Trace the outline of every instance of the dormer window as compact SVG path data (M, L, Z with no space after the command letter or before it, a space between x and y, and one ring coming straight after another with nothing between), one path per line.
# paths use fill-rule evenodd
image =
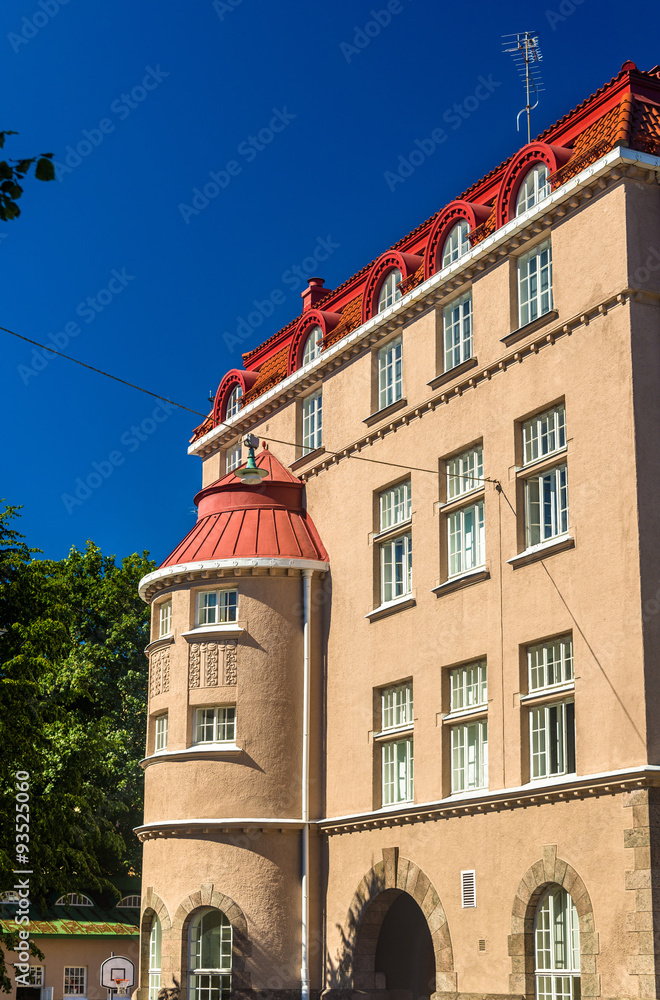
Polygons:
M536 164L526 175L520 186L516 206L516 217L535 206L550 194L550 188L547 165L543 164Z
M470 251L470 244L468 236L469 232L469 223L465 220L461 220L453 226L448 235L444 245L442 264L443 268L454 262Z
M316 325L311 330L305 343L303 354L303 366L316 359L320 355L322 347L323 332L320 326Z
M402 280L402 274L398 267L389 271L381 287L378 302L378 312L380 313L392 305L401 298L401 293L399 285Z
M226 419L229 419L235 416L238 412L240 408L240 400L243 394L243 388L238 384L231 392L228 398L226 409Z

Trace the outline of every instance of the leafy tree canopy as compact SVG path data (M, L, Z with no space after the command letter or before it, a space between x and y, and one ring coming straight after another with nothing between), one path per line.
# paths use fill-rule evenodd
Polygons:
M18 159L0 160L0 220L7 221L17 218L21 211L17 203L23 192L23 188L20 183L28 173L33 164L35 164L34 174L37 180L48 181L55 179L55 172L53 162L53 153L45 153L37 157ZM19 134L11 130L0 131L0 149L4 148L5 140L7 136Z

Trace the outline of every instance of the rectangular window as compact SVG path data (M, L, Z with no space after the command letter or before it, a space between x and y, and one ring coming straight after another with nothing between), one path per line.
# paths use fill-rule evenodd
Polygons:
M224 707L197 708L195 715L195 744L207 743L234 742L236 734L236 706L222 706Z
M487 720L481 720L452 727L451 731L452 793L487 787L488 781L488 757Z
M446 462L447 486L447 500L449 501L483 486L483 446L479 445Z
M44 974L44 965L30 965L30 974L29 972L30 985L37 987L42 987L45 985Z
M383 805L389 805L397 803L413 801L413 739L408 739L384 744L382 748L382 797Z
M470 359L472 355L472 293L468 292L448 304L443 311L444 369L447 371Z
M573 660L572 639L570 635L547 643L540 644L528 648L528 689L530 693L573 682Z
M524 488L525 496L526 544L528 548L568 532L567 464L562 465L525 480Z
M198 595L198 608L197 625L226 624L237 621L237 610L238 590L221 590L201 592Z
M389 489L381 493L379 499L379 509L380 515L379 528L381 532L394 527L398 524L408 521L411 517L411 482L407 481Z
M384 346L378 353L378 383L379 389L378 408L382 409L402 398L402 338L399 336Z
M485 565L485 547L484 502L482 500L472 506L450 513L448 517L448 546L449 558L448 577L452 577Z
M413 714L412 681L385 689L381 692L382 714L382 731L413 724Z
M302 405L302 446L304 455L321 447L322 443L322 389L304 399Z
M570 700L530 709L530 777L536 779L559 775L575 773L575 736L574 701Z
M551 245L548 239L520 258L518 266L519 326L523 327L553 309L552 280L552 266Z
M64 966L64 988L63 990L64 996L75 996L79 995L84 996L86 992L86 967L70 967Z
M232 472L241 465L242 451L242 447L240 441L226 451L226 472L231 473Z
M561 404L534 417L523 424L523 464L526 465L539 459L550 455L566 447L566 432L565 405Z
M169 634L172 628L172 602L170 598L159 605L159 638Z
M381 544L381 603L387 603L412 592L412 542L410 533L405 533Z
M154 750L157 752L165 750L167 746L168 728L168 715L166 713L156 717L155 724L155 745Z
M487 669L485 660L476 663L451 670L450 675L450 712L462 711L487 705Z

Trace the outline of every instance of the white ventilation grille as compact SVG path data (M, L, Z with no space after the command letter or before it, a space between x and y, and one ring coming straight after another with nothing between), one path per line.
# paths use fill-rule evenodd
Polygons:
M461 884L462 908L476 908L476 885L475 870L465 870L461 872Z

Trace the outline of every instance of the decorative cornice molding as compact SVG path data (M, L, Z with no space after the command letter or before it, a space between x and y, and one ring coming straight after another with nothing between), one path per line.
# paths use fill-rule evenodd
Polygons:
M165 567L148 574L140 580L139 589L140 598L148 602L157 591L186 582L207 581L213 573L218 577L225 575L241 576L244 572L251 575L275 574L279 570L289 575L305 570L309 570L323 574L329 571L329 563L315 560L277 557L248 557L201 561Z
M151 822L135 828L134 831L140 841L190 835L233 833L240 831L254 831L260 833L290 833L302 830L305 825L302 819L238 818L216 818L198 819L194 819Z

